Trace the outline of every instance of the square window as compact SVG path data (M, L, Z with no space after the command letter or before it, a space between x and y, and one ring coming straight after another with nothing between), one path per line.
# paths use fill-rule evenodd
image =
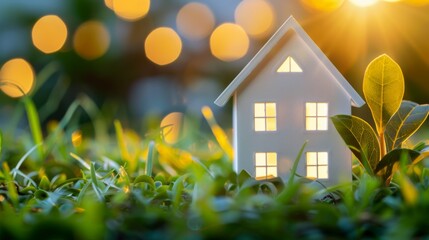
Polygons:
M254 111L255 131L276 131L277 129L276 116L276 103L255 103L254 106Z

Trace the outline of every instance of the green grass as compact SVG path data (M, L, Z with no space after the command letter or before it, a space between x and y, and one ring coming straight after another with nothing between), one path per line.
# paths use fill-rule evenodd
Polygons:
M405 157L396 165L392 180L388 186L379 177L367 173L359 161L353 161L353 182L327 188L315 181L294 174L286 184L277 178L267 181L256 181L245 172L237 173L232 171L232 148L224 132L216 122L209 108L203 108L203 114L212 131L207 133L200 132L197 127L191 129L176 144L166 144L161 135L163 129L153 129L147 132L138 133L128 128L106 111L100 110L88 96L81 96L72 103L62 118L45 126L40 125L38 110L29 96L15 106L16 116L21 112L27 113L28 127L23 130L17 127L19 123L9 123L16 128L1 129L0 140L0 239L63 239L278 239L382 239L429 238L429 231L426 214L429 209L429 168L425 159L411 165ZM83 123L79 121L81 115L89 116L89 121ZM419 152L427 145L423 143L418 145ZM298 156L292 172L295 172Z

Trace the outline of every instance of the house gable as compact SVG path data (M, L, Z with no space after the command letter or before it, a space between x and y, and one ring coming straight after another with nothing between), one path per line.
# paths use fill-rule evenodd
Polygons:
M299 25L291 15L288 19L254 57L243 69L224 91L219 96L214 102L219 106L225 105L228 100L239 88L255 71L260 71L261 65L266 66L262 63L277 53L275 50L279 47L280 43L287 44L288 36L290 36L292 32L298 35L305 45L313 52L315 57L322 63L337 82L338 88L345 92L351 100L353 105L357 107L362 106L365 102L329 60ZM284 70L288 70L286 66ZM290 71L291 65L289 69Z

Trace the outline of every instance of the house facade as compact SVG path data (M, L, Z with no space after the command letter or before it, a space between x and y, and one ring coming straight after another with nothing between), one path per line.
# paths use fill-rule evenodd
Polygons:
M217 105L221 106L225 105L229 98L233 97L233 118L235 157L234 168L238 172L244 169L257 179L264 179L272 177L280 177L286 181L289 176L293 164L303 143L308 140L307 145L298 165L297 174L311 178L315 178L327 185L331 185L351 180L351 167L352 154L343 141L330 120L330 116L341 114L351 114L351 106L361 107L364 101L311 39L293 17L290 17L257 54L245 67L215 101Z

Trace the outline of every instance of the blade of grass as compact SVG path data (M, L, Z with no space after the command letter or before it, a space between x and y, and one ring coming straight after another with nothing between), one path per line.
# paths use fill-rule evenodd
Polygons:
M104 197L101 190L100 189L98 184L97 176L94 164L95 163L91 162L91 180L92 186L94 190L99 201L102 202L104 201Z
M23 155L16 165L11 171L11 172L13 175L14 178L16 175L16 171L20 168L23 163L32 152L40 145L42 144L38 144L34 146L28 151Z
M150 141L149 143L148 150L148 154L147 158L146 167L145 171L147 176L152 176L152 171L154 159L155 151L154 152L155 147L155 143L154 141Z
M8 194L9 197L14 207L17 208L19 203L18 198L18 194L16 186L10 173L10 169L7 163L5 162L3 163L4 177L5 177Z
M304 150L306 145L307 145L308 141L305 141L298 153L298 154L295 160L292 168L290 174L288 182L288 184L293 184L294 179L297 169L298 165Z
M41 144L43 142L43 138L42 133L39 117L34 103L29 97L25 96L24 95L23 101L26 111L28 120L34 143L38 145L39 161L43 161L44 156L44 152L43 147Z

